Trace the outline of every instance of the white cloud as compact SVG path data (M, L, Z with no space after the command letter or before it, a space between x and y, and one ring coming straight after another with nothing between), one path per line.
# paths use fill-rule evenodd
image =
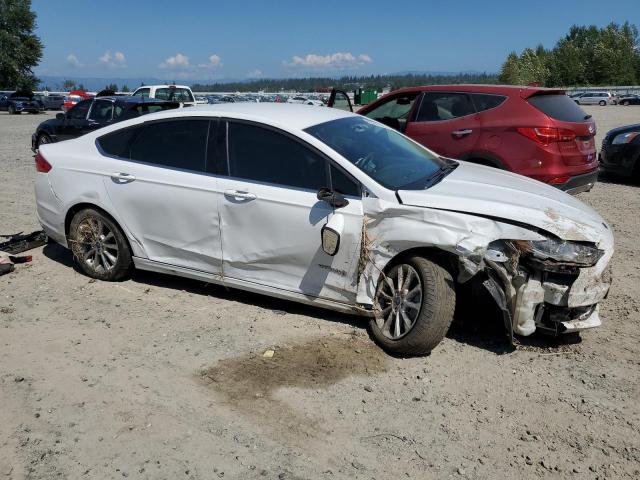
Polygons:
M212 54L209 58L209 65L207 66L214 67L219 67L223 66L221 59L221 57L216 54Z
M349 52L337 52L337 53L325 55L309 54L303 57L297 56L293 56L291 60L283 62L286 67L302 70L343 70L357 68L373 62L369 55L363 54L356 56Z
M111 68L122 68L126 67L126 58L123 52L115 51L112 55L111 51L107 51L99 58L99 62L104 65Z
M177 53L176 55L168 58L162 63L158 66L161 68L180 69L188 68L190 67L189 58L181 53Z
M75 67L82 67L83 65L79 60L74 54L69 54L66 59L67 62L70 66Z
M263 73L262 72L260 69L255 69L247 73L247 77L250 78L257 78L261 77Z

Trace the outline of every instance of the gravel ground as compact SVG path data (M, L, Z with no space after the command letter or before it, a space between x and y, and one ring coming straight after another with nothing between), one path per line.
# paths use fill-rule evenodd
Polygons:
M638 186L607 181L579 197L601 213L615 230L614 285L601 310L603 327L583 334L581 343L566 345L535 336L513 351L507 348L493 322L480 310L465 320L466 327L456 326L428 358L400 359L387 356L368 339L364 322L358 318L178 278L138 272L128 281L114 284L93 281L74 270L70 253L54 244L33 251L34 263L18 266L16 272L0 278L0 479L109 478L171 479L256 478L288 479L479 478L628 479L640 477L640 300L640 255L637 247L640 231ZM29 136L44 115L12 117L0 112L0 234L36 230L32 181L34 170ZM584 107L599 123L599 142L608 128L640 121L640 107ZM276 351L272 359L262 357L267 348Z

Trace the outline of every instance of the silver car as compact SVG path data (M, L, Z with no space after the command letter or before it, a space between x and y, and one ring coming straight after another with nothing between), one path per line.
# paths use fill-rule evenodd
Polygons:
M610 92L602 91L595 91L593 92L587 92L574 99L577 104L584 105L598 105L605 106L613 103L613 96Z

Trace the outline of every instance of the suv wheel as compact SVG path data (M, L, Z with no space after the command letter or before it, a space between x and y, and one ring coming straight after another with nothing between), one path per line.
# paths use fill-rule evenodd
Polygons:
M382 274L376 291L375 302L376 315L370 322L372 336L386 350L392 353L402 355L424 355L429 353L445 336L453 320L455 301L455 291L451 274L441 266L423 257L413 256L392 267L386 274Z
M83 209L72 218L69 234L69 243L80 268L85 274L93 278L109 281L117 281L125 277L131 268L132 264L131 253L127 242L120 228L109 218L100 212L93 209Z
M606 106L607 102L603 100L602 99L599 103L600 106Z
M14 106L13 105L9 105L8 109L8 113L11 115L16 114L16 111Z

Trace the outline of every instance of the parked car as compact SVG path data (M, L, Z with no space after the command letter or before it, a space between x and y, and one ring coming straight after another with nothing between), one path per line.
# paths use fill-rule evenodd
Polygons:
M600 166L603 171L625 177L631 177L640 181L640 124L634 124L613 129L607 133L603 140L601 150L599 156Z
M369 317L373 337L388 351L403 355L426 354L440 342L453 319L457 281L478 281L485 284L500 306L508 333L527 335L539 330L557 335L599 326L598 304L609 291L608 263L613 253L613 231L595 211L561 191L519 175L443 158L380 122L334 109L267 103L235 103L172 110L129 120L63 143L43 145L37 155L35 187L38 219L51 239L71 249L81 270L90 277L111 282L125 277L131 268L170 273Z
M598 105L605 106L609 104L616 104L615 100L613 96L610 92L601 92L586 92L573 100L580 105Z
M0 110L6 111L10 114L19 114L23 112L28 112L34 114L40 112L40 106L34 98L33 92L25 90L21 90L8 94L3 94L0 98Z
M633 94L625 94L627 95L620 96L618 100L618 104L621 105L625 106L634 105L640 105L640 96Z
M294 96L287 99L287 103L300 104L312 105L317 106L324 106L323 102L318 100L309 99L308 97L300 96Z
M96 96L78 103L67 112L57 114L55 118L46 120L38 125L31 138L32 150L37 151L42 144L52 143L77 137L105 126L145 114L179 107L179 103L152 99L128 96L100 97Z
M132 93L133 96L139 96L145 98L151 98L155 99L179 102L182 106L192 106L197 103L190 87L181 85L154 85L150 86L141 86Z
M593 119L564 94L563 90L532 87L481 85L439 85L406 88L395 91L360 109L358 113L379 121L399 131L443 156L481 164L515 172L552 185L573 194L590 190L597 180L598 166L595 142L596 127ZM345 92L333 91L328 105L352 110L351 102Z
M34 98L40 105L40 110L61 110L64 102L64 96L60 95L51 95L35 94Z
M89 93L83 90L72 90L64 99L62 109L65 113L72 108L78 103L86 99L93 98L95 95Z

